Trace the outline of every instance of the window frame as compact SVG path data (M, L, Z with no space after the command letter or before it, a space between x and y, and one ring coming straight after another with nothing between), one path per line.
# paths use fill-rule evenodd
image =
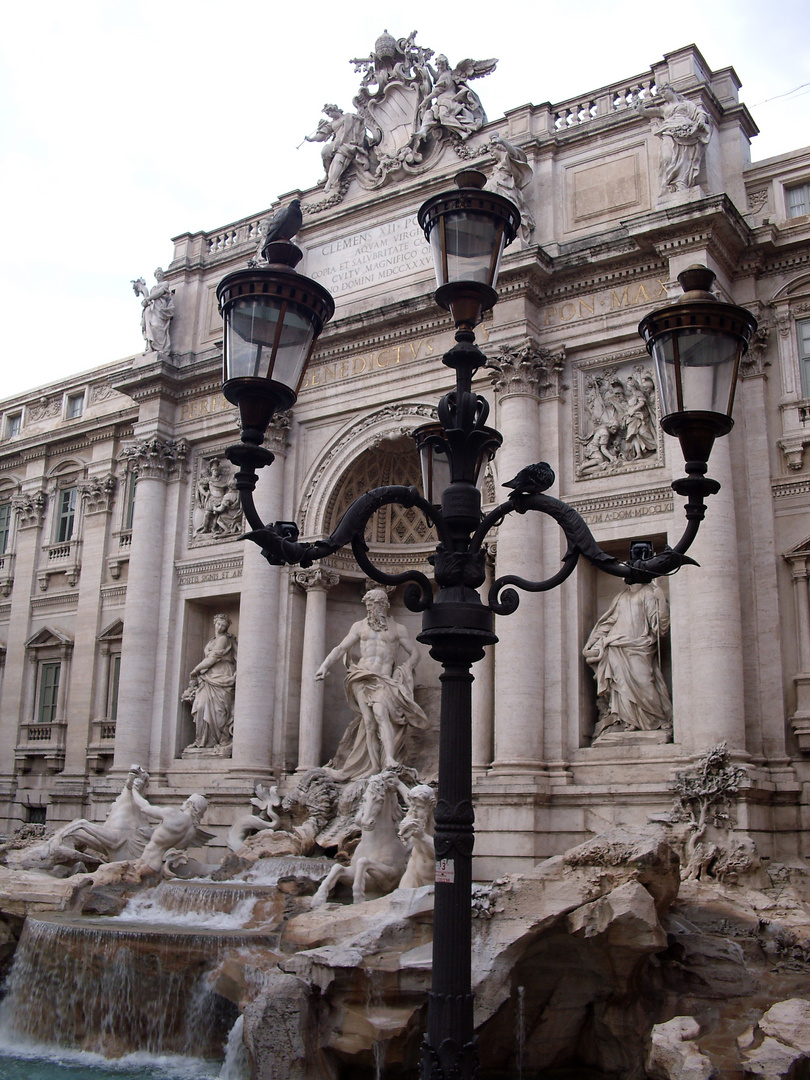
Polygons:
M38 662L37 669L35 697L34 722L38 724L51 725L58 719L59 693L62 674L62 660L43 659ZM45 681L46 673L56 676L49 681Z
M11 413L7 413L5 417L5 438L10 439L18 437L21 433L23 415L21 410Z
M75 538L78 524L78 486L73 485L62 488L58 488L56 493L54 521L54 544L68 544Z
M67 393L65 397L64 416L66 420L72 420L81 418L84 412L85 404L85 391L84 390L74 393ZM78 406L78 411L74 411L76 406Z
M810 399L810 318L795 319L796 343L800 368L801 394L803 399Z
M784 193L785 195L785 207L787 220L793 220L810 215L810 180L806 180L802 183L785 185ZM797 192L802 192L801 208L794 211L792 204L794 197Z

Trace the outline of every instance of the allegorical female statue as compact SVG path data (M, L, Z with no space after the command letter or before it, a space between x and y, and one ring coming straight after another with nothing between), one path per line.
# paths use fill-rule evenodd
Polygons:
M659 664L660 638L668 632L670 622L668 602L656 584L631 584L618 594L608 609L597 621L583 649L583 655L596 676L599 717L594 730L593 741L605 732L670 730L672 722L672 703Z
M153 350L162 356L169 356L171 352L170 326L174 313L174 303L171 288L162 269L158 267L155 271L156 284L150 291L142 277L132 282L135 294L142 297L142 306L141 327L147 350Z
M219 614L214 617L214 636L205 646L203 659L191 670L189 685L181 699L191 702L191 711L195 726L195 741L185 750L210 749L224 756L229 755L233 737L233 713L235 693L237 638L228 631L231 621L227 615Z
M711 118L702 105L693 102L664 82L658 88L658 94L663 100L663 104L642 102L637 105L640 112L658 118L658 123L653 126L653 133L662 140L660 167L661 193L684 191L696 185L712 130Z

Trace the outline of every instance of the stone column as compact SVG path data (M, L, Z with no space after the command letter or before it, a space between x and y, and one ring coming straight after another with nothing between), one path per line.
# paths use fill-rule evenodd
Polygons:
M239 617L239 650L234 711L234 735L230 773L245 776L266 777L272 770L272 749L276 687L276 673L280 665L279 634L279 601L286 575L284 568L272 566L264 559L257 545L247 542L244 548ZM266 445L276 456L276 461L260 471L254 499L258 513L265 523L272 523L282 518L284 471L290 421L289 412L274 416L266 437Z
M708 474L722 485L720 493L707 499L707 513L696 540L689 552L701 566L686 568L669 581L672 613L674 741L694 755L721 741L727 741L729 751L739 754L746 750L745 703L743 684L743 651L738 554L738 537L732 479L730 438L717 439L709 464ZM668 440L668 451L675 476L682 475L682 456L675 440ZM685 519L677 512L682 500L676 498L675 522L670 544L679 536Z
M315 567L310 569L295 571L292 576L294 583L306 592L306 606L301 671L301 688L299 726L298 773L322 764L321 760L324 682L314 680L314 674L326 654L326 606L328 590L339 583L339 576L321 567Z
M188 452L185 440L165 441L156 436L129 444L122 452L137 473L138 481L134 506L124 625L114 763L114 770L126 772L134 762L148 768L154 703L155 673L157 663L158 617L163 580L163 544L159 542L165 526L166 485L169 481L178 477ZM170 564L166 572L173 573Z
M78 486L83 505L81 578L76 617L70 691L67 715L66 748L65 766L62 780L85 776L87 764L87 747L90 729L88 721L95 717L95 703L94 682L101 682L101 673L97 673L97 656L96 639L100 629L101 586L104 579L105 540L116 482L112 475L93 476Z
M484 658L476 664L473 670L475 679L472 688L472 768L474 774L482 774L490 767L493 757L494 713L494 676L495 660L494 647L489 647L486 652ZM486 580L480 591L485 604L493 577L493 569L496 545L488 545L486 565Z
M520 606L514 614L496 619L495 629L500 642L495 646L494 697L495 705L493 774L536 774L543 766L543 606L540 594L520 592ZM501 482L511 480L523 467L542 460L539 414L540 387L548 378L550 355L529 340L519 347L505 346L487 363L493 372L497 406L497 424L505 439L497 457L498 477ZM531 581L543 578L541 550L542 521L538 513L510 514L499 528L495 577L514 573ZM499 498L509 493L507 489L502 489Z

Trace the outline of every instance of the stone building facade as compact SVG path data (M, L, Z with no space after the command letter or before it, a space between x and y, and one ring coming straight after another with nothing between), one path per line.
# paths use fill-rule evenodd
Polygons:
M693 45L668 54L648 71L557 105L523 106L459 136L437 110L419 138L386 127L379 41L368 67L377 64L377 121L384 135L372 163L357 141L338 162L326 155L327 186L302 191L304 270L334 293L338 311L318 343L294 411L275 420L267 441L277 459L260 477L256 501L265 520L295 520L305 540L328 534L352 498L371 485L420 482L410 432L431 417L450 377L438 358L454 341L449 318L434 304L432 264L414 214L427 196L447 187L460 166L474 165L492 177L499 160L493 134L522 151L527 169L511 171L528 226L503 257L498 304L477 333L490 365L475 378L505 443L485 475L484 504L503 498L500 485L527 463L548 460L558 475L552 493L574 505L605 549L625 559L631 539L673 544L684 527L682 505L669 483L683 472L680 449L658 429L652 366L636 330L640 318L678 292L675 279L684 267L700 261L715 270L717 294L752 311L761 326L741 372L732 435L717 444L708 471L722 483L692 553L699 562L663 582L672 618L658 656L672 696L672 729L621 732L592 746L597 704L592 673L581 654L591 629L623 586L584 565L554 593L523 595L516 614L496 620L499 643L474 670L474 755L478 871L482 878L557 853L614 823L641 822L670 806L672 773L721 740L749 776L736 816L764 855L806 855L810 795L810 175L810 147L751 165L749 144L756 131L732 68L712 72ZM288 779L331 758L350 717L339 676L315 684L315 666L358 617L365 581L346 550L308 570L269 567L253 545L241 543L242 521L227 496L231 469L223 450L239 436L235 410L221 395L222 328L214 296L218 281L254 254L264 214L253 214L213 232L178 235L165 279L172 292L171 352L151 351L0 403L0 641L4 663L0 715L0 800L9 831L26 821L102 818L132 761L150 770L152 799L170 803L198 790L210 799L210 824L226 827L260 781ZM186 686L220 612L239 641L232 738L227 747L198 747ZM514 515L489 540L491 572L539 579L556 571L566 544L553 522ZM433 537L408 510L378 516L369 541L380 565L427 568ZM416 671L417 700L435 717L439 673L424 649ZM415 638L421 622L393 595L393 612ZM688 121L697 133L685 150L678 133ZM341 140L334 129L320 140L334 150Z

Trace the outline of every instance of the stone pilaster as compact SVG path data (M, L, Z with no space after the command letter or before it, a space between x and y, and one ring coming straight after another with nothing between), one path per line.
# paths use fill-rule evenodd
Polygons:
M129 444L122 453L137 473L138 483L133 512L132 537L127 586L114 766L116 770L126 771L133 762L149 767L153 716L160 602L163 585L164 548L162 541L165 524L167 483L181 476L188 450L185 440L163 440L155 436Z
M0 773L3 790L12 793L15 755L14 749L19 740L19 725L21 721L31 719L31 715L24 716L26 688L29 684L26 662L25 643L30 635L30 602L41 540L41 531L48 498L42 489L26 491L12 498L12 507L17 519L15 539L14 579L11 588L11 612L7 632L6 662L4 676L2 722L0 729Z
M293 572L293 582L306 592L306 608L301 673L301 690L299 724L298 772L321 765L323 714L323 682L314 680L314 674L326 654L326 610L328 590L339 583L339 576L321 567Z
M255 544L245 542L243 563L239 623L239 652L234 710L234 738L230 773L246 776L267 776L272 770L272 756L276 675L279 668L279 603L285 572L283 568L269 565ZM288 412L275 415L266 436L266 445L277 457L269 467L261 469L254 497L257 511L264 522L271 523L282 518L284 472L290 416Z
M810 550L806 549L788 553L785 557L790 562L796 618L798 671L794 678L797 699L795 711L790 719L791 726L803 753L810 753L810 554Z
M96 639L100 619L101 587L104 577L105 543L116 480L110 475L92 477L78 486L82 504L82 552L81 585L78 600L74 636L75 648L71 671L70 699L68 703L64 779L84 776L87 764L86 755L94 706L94 679L98 677Z

